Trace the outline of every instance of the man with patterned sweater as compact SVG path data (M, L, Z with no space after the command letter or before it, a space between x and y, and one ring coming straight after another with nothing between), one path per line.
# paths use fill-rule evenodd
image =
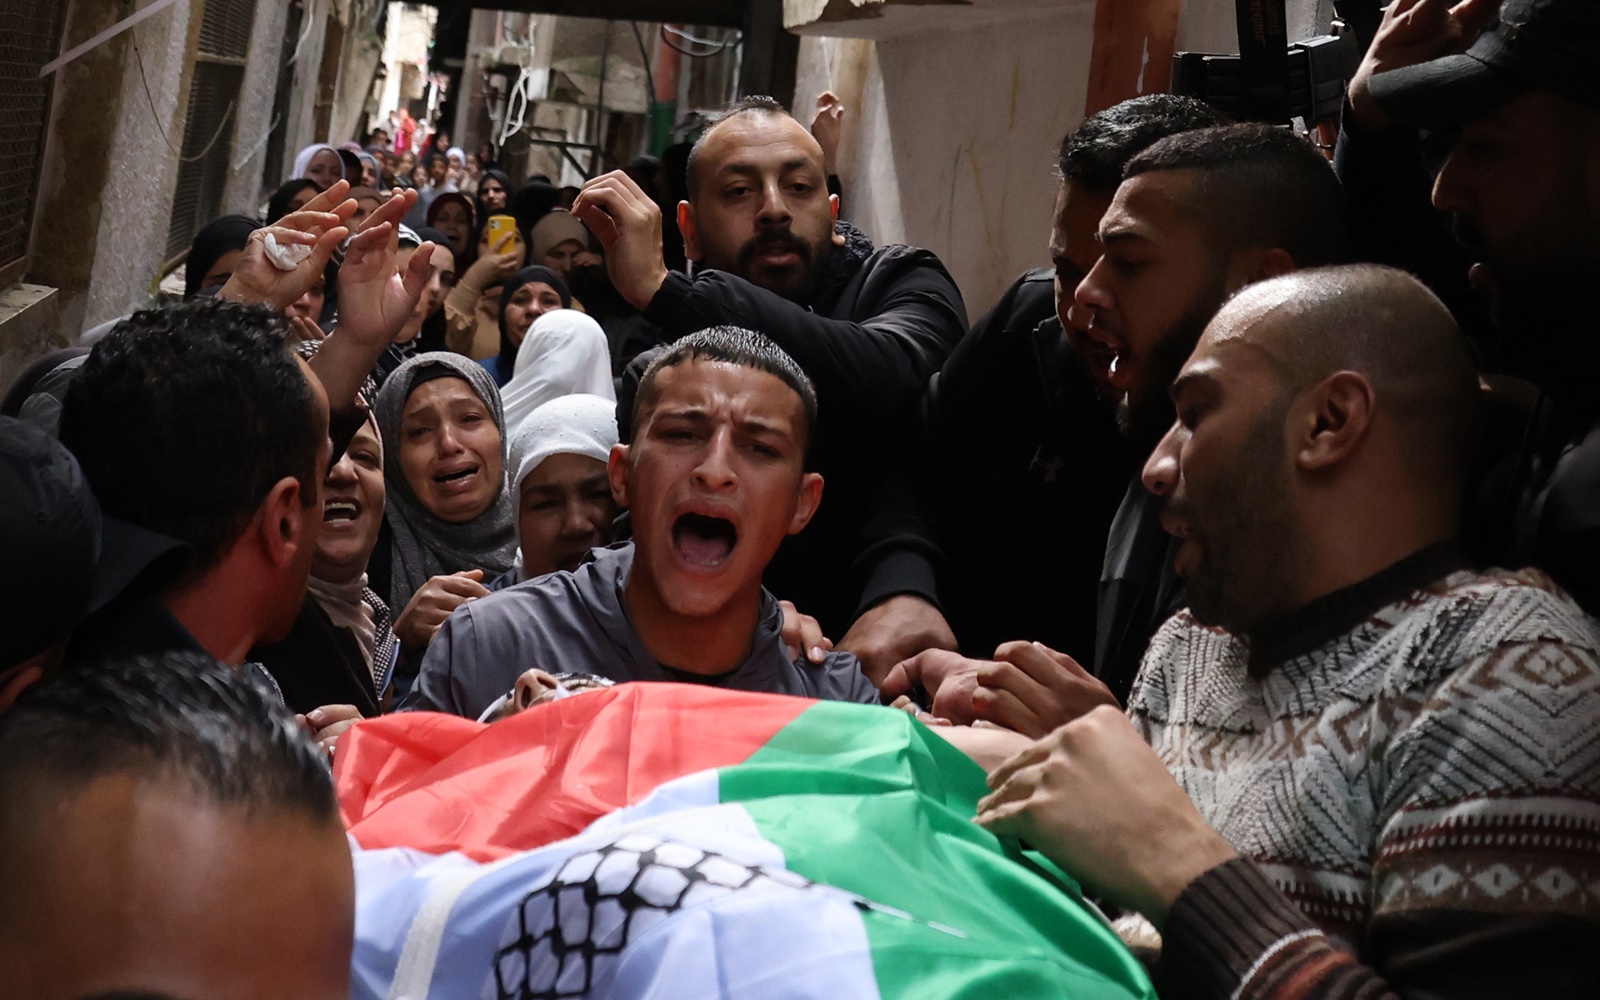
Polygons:
M1145 466L1145 484L1164 500L1163 525L1184 542L1176 561L1192 602L1155 635L1125 716L1100 706L998 768L978 819L993 831L1025 838L1109 901L1144 914L1164 935L1157 982L1163 997L1307 998L1591 996L1600 973L1600 626L1541 571L1470 570L1456 545L1478 393L1472 362L1449 312L1419 284L1399 271L1361 266L1301 272L1247 288L1214 318L1172 389L1179 419Z

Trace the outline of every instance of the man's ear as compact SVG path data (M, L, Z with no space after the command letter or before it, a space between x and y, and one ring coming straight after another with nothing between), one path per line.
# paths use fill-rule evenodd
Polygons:
M823 491L823 477L818 473L805 473L801 480L798 491L798 503L787 533L791 535L797 534L804 529L815 514L820 504Z
M1236 252L1229 261L1228 288L1240 289L1246 286L1293 272L1297 267L1291 255L1282 248L1254 248Z
M1376 414L1377 398L1371 383L1362 375L1349 371L1340 371L1328 377L1305 394L1292 412L1296 413L1292 423L1296 436L1292 443L1295 464L1305 471L1319 471L1334 467L1346 461L1360 448Z
M289 565L307 543L308 512L302 505L302 491L298 479L289 475L275 483L258 508L257 534L263 552L270 563L279 568ZM322 512L318 510L315 514L320 518Z
M607 476L614 501L621 507L626 508L630 506L628 494L629 476L628 462L631 446L619 443L612 448L608 456L607 467Z
M840 232L837 225L839 217L840 199L837 194L830 194L829 197L833 245L843 247L846 242L844 234Z
M677 208L677 216L678 226L684 242L685 254L686 258L697 262L702 259L696 226L696 213L689 200L679 201Z

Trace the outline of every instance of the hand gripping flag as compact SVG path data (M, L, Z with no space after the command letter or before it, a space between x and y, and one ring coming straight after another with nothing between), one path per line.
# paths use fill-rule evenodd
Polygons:
M883 708L656 683L631 684L561 700L490 725L432 714L402 714L359 724L340 743L336 773L345 820L355 842L358 906L352 995L359 998L725 998L729 1000L884 998L1152 998L1154 990L1138 964L1068 880L970 822L985 787L981 769L905 713Z

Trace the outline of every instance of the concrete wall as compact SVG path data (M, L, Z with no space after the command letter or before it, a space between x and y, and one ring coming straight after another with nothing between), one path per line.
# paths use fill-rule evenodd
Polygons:
M61 332L70 340L86 327L123 314L148 302L151 281L161 268L176 178L189 74L186 59L192 32L198 30L199 5L178 3L61 70L42 170L30 280L59 288ZM125 9L113 0L77 0L69 10L68 45L120 19Z
M192 0L170 7L63 68L57 78L42 168L28 282L55 288L60 340L71 341L85 329L150 303L153 283L161 273L180 156L190 79L202 4ZM262 177L268 129L285 129L289 156L314 138L314 105L327 16L350 17L349 6L311 0L307 34L295 64L296 89L288 113L274 125L273 104L281 53L301 40L284 36L287 7L285 0L259 0L241 93L224 141L232 140L234 172L224 192L222 211L255 214L261 190L282 180ZM120 0L71 0L62 46L64 50L124 18L128 10ZM345 33L361 79L342 83L334 117L347 129L360 109L377 50L361 39L361 25ZM0 328L0 349L7 347L7 332Z
M973 9L970 27L909 33L880 40L802 36L794 109L808 123L818 94L831 88L848 107L839 163L846 217L879 243L904 242L929 248L940 256L962 289L970 317L980 317L1022 270L1048 265L1046 246L1055 190L1054 157L1061 138L1081 121L1093 36L1093 5L1083 3L1046 14L986 20L982 9ZM1178 48L1221 52L1237 50L1234 0L1187 0L1180 27ZM1324 32L1331 16L1331 0L1289 0L1290 39Z
M297 39L284 37L288 15L288 3L258 0L239 105L235 115L236 128L234 136L232 171L224 196L223 213L254 214L261 203L261 191L275 186L279 179L263 177L269 132L286 129L287 121L273 119L279 64L284 46L292 47Z

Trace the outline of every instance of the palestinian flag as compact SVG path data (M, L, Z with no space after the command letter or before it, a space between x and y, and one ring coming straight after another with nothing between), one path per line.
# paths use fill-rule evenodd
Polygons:
M981 769L903 712L885 708L642 682L570 697L491 725L423 712L386 717L354 726L338 747L336 775L347 826L355 842L358 906L353 996L360 998L572 997L767 1000L771 998L1135 998L1155 995L1142 969L1068 879L969 821L985 788Z

